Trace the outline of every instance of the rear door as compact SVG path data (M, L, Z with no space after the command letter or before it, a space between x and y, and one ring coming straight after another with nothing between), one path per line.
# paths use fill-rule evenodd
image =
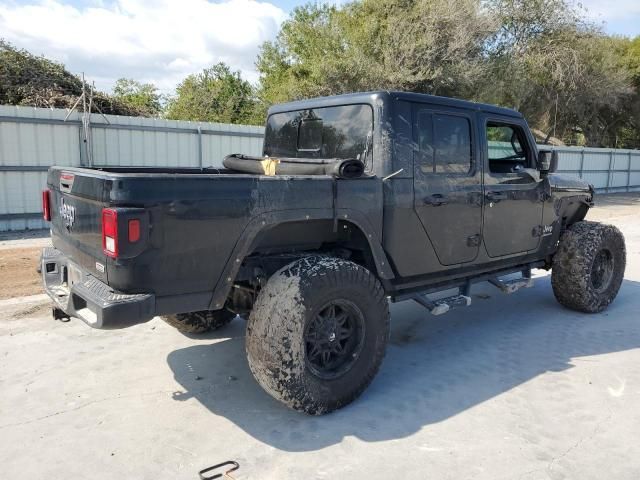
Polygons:
M524 120L482 115L481 120L481 133L483 145L483 154L486 159L484 179L485 187L485 199L483 236L487 252L490 257L497 257L535 250L540 242L544 195L543 184L535 167L535 145Z
M441 265L452 265L473 261L478 254L482 224L482 171L476 154L475 121L473 112L440 110L428 105L415 104L413 110L414 162L414 208L432 244Z

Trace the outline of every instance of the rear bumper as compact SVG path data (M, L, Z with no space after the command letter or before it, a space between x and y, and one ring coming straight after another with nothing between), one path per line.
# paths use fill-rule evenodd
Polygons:
M93 328L108 329L122 328L147 321L155 316L155 296L151 294L126 294L114 291L106 284L86 272L67 258L58 250L52 247L42 249L41 265L44 287L46 292L57 306L68 315L82 320Z

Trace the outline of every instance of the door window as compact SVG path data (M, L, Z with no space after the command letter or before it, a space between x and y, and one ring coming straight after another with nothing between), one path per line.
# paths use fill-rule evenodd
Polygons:
M471 128L469 120L462 116L442 114L425 111L420 111L417 118L418 142L418 147L420 151L420 169L422 173L449 174L466 174L471 171L472 159Z
M527 152L527 143L520 127L496 123L489 122L486 127L487 151L489 162L489 170L493 173L516 173L524 168L531 167Z

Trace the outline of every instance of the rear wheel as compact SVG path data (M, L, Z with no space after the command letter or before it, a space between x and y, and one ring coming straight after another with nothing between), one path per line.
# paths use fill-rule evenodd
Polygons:
M163 316L161 317L165 322L174 327L183 333L199 334L220 329L228 324L235 318L235 314L227 310L209 311L200 311Z
M582 221L571 226L561 236L558 250L554 257L552 267L552 287L556 298L562 305L575 310L591 313L602 311L615 299L623 279L626 262L626 252L623 234L615 227L594 222Z
M388 303L381 285L374 275L363 267L352 262L332 257L310 256L296 261L276 272L260 292L248 321L246 343L248 363L258 383L275 398L294 409L311 414L323 414L344 406L359 396L373 379L378 370L384 354L389 331L389 316Z

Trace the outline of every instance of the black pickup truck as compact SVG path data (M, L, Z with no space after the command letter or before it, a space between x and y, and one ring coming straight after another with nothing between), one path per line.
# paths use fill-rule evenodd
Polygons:
M626 261L624 239L615 227L583 221L593 201L593 188L583 181L554 174L557 154L539 150L523 117L515 110L420 94L381 91L315 99L274 106L268 113L262 158L232 155L224 159L225 168L50 168L43 198L45 217L50 220L53 247L43 250L41 267L46 290L55 303L54 317L74 316L97 328L119 328L161 317L184 332L201 332L224 326L239 314L247 319L246 349L249 365L256 379L269 393L292 408L314 414L329 412L354 400L372 380L382 360L389 333L389 301L415 300L434 314L470 304L472 283L488 281L507 293L531 285L533 268L552 269L553 292L562 305L583 312L600 312L615 298L622 281ZM434 300L432 293L453 289L454 294Z

